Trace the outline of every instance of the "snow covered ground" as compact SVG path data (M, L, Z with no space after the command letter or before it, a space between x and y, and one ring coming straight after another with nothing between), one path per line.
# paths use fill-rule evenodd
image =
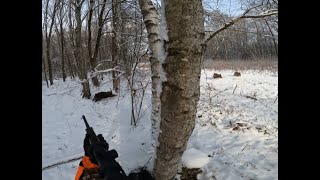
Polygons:
M277 72L248 70L242 71L240 77L233 76L234 70L203 70L201 78L201 95L198 107L196 126L190 138L185 152L182 158L182 164L190 168L201 167L202 173L198 175L198 179L205 180L215 179L220 180L271 180L278 179L278 76ZM151 109L151 91L149 86L145 96L142 111L146 112L140 120L138 125L135 129L130 125L131 109L130 97L125 80L123 82L120 95L97 102L80 97L80 85L75 81L68 79L65 83L60 80L54 81L54 85L49 88L43 82L42 98L42 166L46 167L58 162L83 156L83 141L85 134L85 126L80 116L85 115L89 123L94 129L97 134L102 134L108 142L111 149L116 149L119 155L116 160L121 164L126 173L147 163L151 156L151 124L149 120ZM42 180L69 180L74 178L80 159L42 170ZM100 88L91 87L92 94L101 91L109 91L111 87L111 82L105 79ZM223 78L217 79L212 78L213 72L221 73ZM146 165L150 168L150 162Z

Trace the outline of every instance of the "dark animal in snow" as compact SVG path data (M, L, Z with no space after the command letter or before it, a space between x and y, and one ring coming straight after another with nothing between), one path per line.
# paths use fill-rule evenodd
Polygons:
M116 95L111 92L113 91L108 91L106 92L102 92L96 93L93 99L93 101L95 101L96 102L101 100L105 98L116 96Z
M239 72L234 72L234 76L241 76L241 73Z
M213 78L222 78L221 74L215 73L213 74Z

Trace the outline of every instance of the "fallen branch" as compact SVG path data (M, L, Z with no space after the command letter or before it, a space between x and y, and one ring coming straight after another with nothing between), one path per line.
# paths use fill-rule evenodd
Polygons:
M50 94L44 94L47 96L56 95L58 93L52 93Z
M247 95L244 96L244 97L252 99L257 100L257 98Z
M46 166L42 168L42 170L46 170L46 169L54 167L59 165L68 163L73 161L78 160L84 157L83 156L82 154L80 157L76 157L68 160L62 161L49 165Z
M270 107L266 105L256 98L248 95L244 95L244 97L249 98L255 100L256 100L262 104L264 106L272 110L277 113L279 113L271 107Z
M227 88L225 89L221 91L220 91L212 97L211 98L215 97L221 93L226 91L232 88Z
M96 71L91 74L90 75L89 77L90 79L99 75L103 73L105 73L115 71L122 73L124 73L124 72L119 70L117 65L116 67L109 69Z
M233 91L233 95L237 87L237 85L236 85Z
M107 60L103 60L99 61L99 62L95 68L94 66L94 70L97 71L99 71L96 69L102 65L102 62L112 62L112 60L110 59L105 59Z

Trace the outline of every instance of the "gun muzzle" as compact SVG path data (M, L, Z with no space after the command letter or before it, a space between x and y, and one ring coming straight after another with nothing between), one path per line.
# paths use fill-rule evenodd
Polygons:
M91 128L90 127L84 115L82 115L82 117L83 119L87 129Z

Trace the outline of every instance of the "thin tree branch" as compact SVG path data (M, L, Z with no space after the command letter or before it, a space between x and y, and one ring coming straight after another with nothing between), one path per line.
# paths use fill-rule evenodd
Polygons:
M68 160L62 161L49 165L46 166L41 169L44 170L45 170L49 168L54 167L58 165L68 163L73 161L78 160L84 157L83 156L82 154L81 156L73 158Z
M274 9L272 9L257 15L246 15L252 8L251 8L246 11L240 16L231 20L231 21L227 23L223 26L221 27L212 34L205 40L204 44L206 44L214 37L219 33L224 30L233 25L242 19L249 18L261 18L278 14L278 10Z
M103 73L105 73L115 71L122 73L125 73L123 71L119 70L118 71L118 66L115 67L110 69L109 69L97 71L93 72L89 77L90 79L99 75Z
M243 97L249 98L255 100L257 100L257 98L247 95L246 95Z

